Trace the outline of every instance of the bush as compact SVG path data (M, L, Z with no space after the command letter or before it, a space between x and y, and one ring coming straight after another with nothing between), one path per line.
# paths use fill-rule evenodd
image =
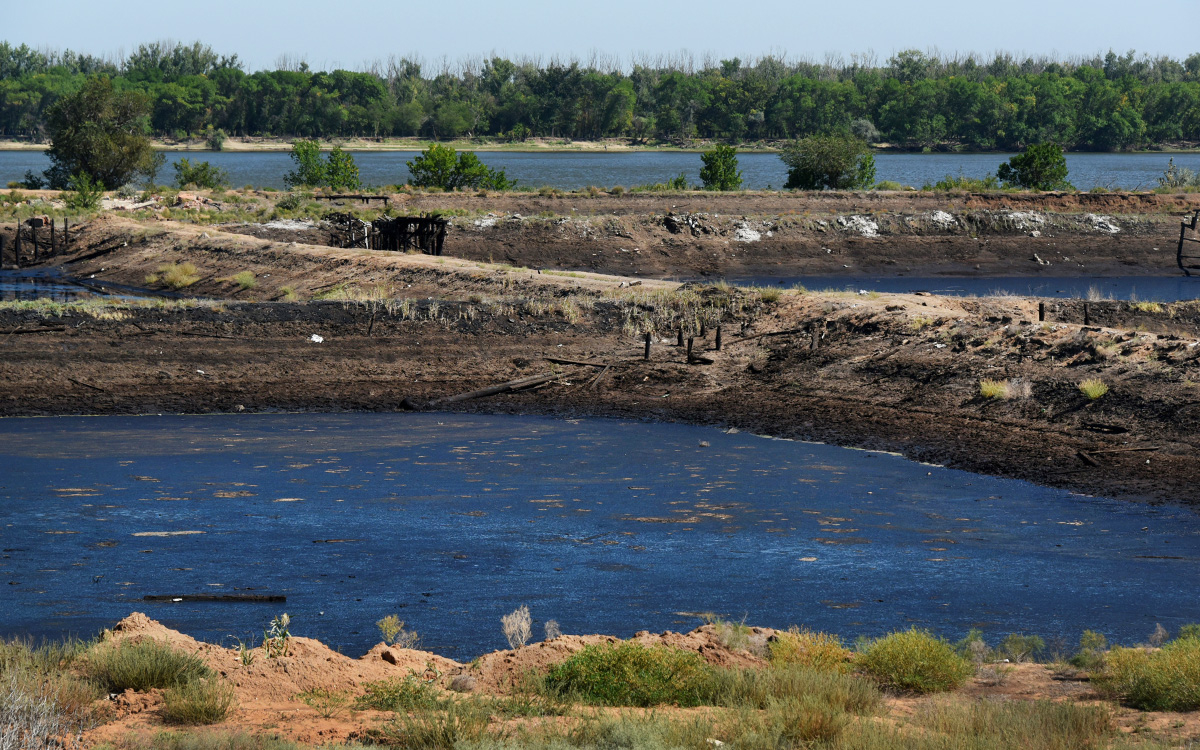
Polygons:
M856 665L888 688L907 692L926 693L952 690L965 682L973 673L973 666L955 651L951 645L925 631L914 628L907 631L892 633L882 638L869 642L856 659Z
M1192 169L1176 166L1171 158L1162 177L1157 178L1160 191L1187 191L1200 190L1200 176Z
M647 647L631 641L588 646L550 670L545 682L546 688L560 695L573 697L583 702L604 705L643 707L668 704L691 706L702 704L711 691L712 671L700 656L695 653L667 647Z
M369 682L364 685L364 694L357 699L355 704L356 708L398 712L438 706L441 702L439 690L431 683L421 679L411 672L407 677L374 682Z
M254 289L257 285L255 274L249 271L243 271L233 275L232 280L243 290L247 290Z
M142 691L158 688L166 688L213 676L211 670L195 655L182 652L165 643L151 639L135 641L123 641L117 644L99 644L84 657L85 670L88 675L99 682L110 692L121 692L127 689Z
M212 165L206 161L198 161L194 164L187 158L180 158L173 166L176 176L176 186L182 189L191 186L207 189L217 189L228 187L230 183L227 172Z
M1082 380L1078 385L1079 391L1090 400L1096 400L1102 397L1108 393L1109 388L1102 380L1095 378Z
M160 266L156 275L148 276L145 281L150 284L161 282L172 289L182 289L197 283L200 279L197 268L193 264L187 262L180 264L172 264Z
M1023 153L1013 157L1006 163L1001 164L996 175L1007 186L1038 190L1069 190L1074 188L1066 181L1069 172L1061 146L1051 143L1030 145Z
M202 725L217 723L224 720L236 703L236 697L232 686L216 677L191 680L170 687L164 692L162 715L165 722L173 724Z
M377 732L379 737L387 747L417 750L454 750L470 743L479 743L489 737L490 711L476 700L458 703L448 703L444 711L428 709L398 715L391 723Z
M997 399L1006 399L1010 397L1010 384L1008 380L1001 380L981 379L979 382L980 395L986 398Z
M743 181L741 172L738 168L738 162L735 148L725 145L720 145L702 154L701 158L703 165L699 174L705 190L731 191L740 189Z
M131 180L152 153L146 122L151 109L150 101L146 94L135 90L118 91L106 75L90 76L78 91L59 98L48 110L46 127L52 144L47 153L52 165L45 173L52 189L63 189L73 175L84 174L107 189L115 189Z
M998 649L999 654L1013 662L1020 663L1034 659L1039 654L1045 650L1046 646L1045 641L1037 635L1010 634L1001 643Z
M206 134L206 146L213 151L222 151L225 143L228 137L227 133L222 129L213 129L210 125Z
M76 211L93 211L99 208L101 200L104 194L104 188L99 182L94 180L84 173L80 173L71 177L69 183L70 191L63 195L67 207Z
M472 152L467 151L457 154L453 148L432 143L429 148L407 163L410 173L409 185L450 190L463 188L501 190L512 190L516 185L516 180L508 180L504 170L491 170Z
M531 618L528 606L522 605L511 613L501 617L502 629L511 649L516 649L524 646L531 637Z
M46 186L46 181L44 177L35 173L31 170L26 170L24 177L17 185L30 190L40 190Z
M1190 638L1171 642L1158 651L1117 647L1108 652L1103 673L1095 681L1102 691L1137 709L1148 711L1191 711L1200 709L1200 640Z
M769 657L772 665L793 665L821 672L847 672L852 652L844 646L840 638L836 635L810 631L792 627L786 632L777 633L774 640L769 643Z
M1186 624L1181 627L1176 640L1196 639L1200 639L1200 624Z
M788 177L785 187L789 189L820 190L825 189L867 189L874 183L876 174L874 158L866 142L853 136L839 135L812 136L792 142L782 149L780 157L788 168Z
M874 681L835 671L817 671L799 664L773 664L770 669L727 669L713 670L711 687L708 702L719 706L760 710L767 708L772 701L789 699L798 696L807 696L845 712L864 714L874 709L883 699Z
M350 697L345 692L318 688L314 688L297 695L297 698L315 710L317 714L323 718L332 718L342 713L350 704Z
M1104 635L1095 631L1085 630L1081 635L1078 652L1069 660L1072 665L1082 669L1094 670L1103 668L1107 646L1107 640Z
M968 177L960 171L959 176L947 175L935 183L931 184L926 184L922 187L922 191L955 192L992 192L1000 189L1000 183L995 175L988 175L982 178L974 178Z
M414 650L419 644L420 638L417 632L405 629L405 621L399 619L398 615L392 614L383 618L376 623L386 644Z

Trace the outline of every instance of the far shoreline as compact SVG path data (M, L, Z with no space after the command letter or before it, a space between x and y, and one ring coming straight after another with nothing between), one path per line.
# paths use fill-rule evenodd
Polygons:
M587 141L566 141L562 139L540 138L518 143L464 139L448 141L433 141L411 138L373 139L351 138L347 139L321 140L322 151L339 145L346 151L357 153L382 152L420 152L435 144L484 153L578 153L601 154L644 153L702 153L716 145L719 141L697 141L688 146L674 145L632 144L626 139L610 139ZM214 151L202 140L184 142L160 140L152 140L153 150L167 152L225 153L288 153L295 138L229 137L220 151ZM1015 151L982 151L947 149L928 150L908 148L887 143L872 144L872 151L877 154L892 154L942 156L948 155L1011 156ZM1200 148L1168 148L1164 147L1112 152L1084 151L1066 151L1068 155L1098 154L1111 155L1183 155L1200 153ZM18 138L0 138L0 152L44 152L50 147L48 142L38 143ZM736 145L740 153L779 154L782 148L774 143L760 142Z

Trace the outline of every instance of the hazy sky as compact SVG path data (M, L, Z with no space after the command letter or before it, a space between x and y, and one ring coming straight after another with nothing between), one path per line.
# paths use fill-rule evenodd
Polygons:
M770 52L822 60L828 52L845 56L873 50L880 62L902 49L1046 54L1064 56L1130 50L1181 58L1200 50L1200 44L1193 32L1197 0L1152 0L1140 3L1112 0L1009 0L1005 2L973 2L969 0L855 0L851 2L796 0L711 1L627 0L581 3L568 0L439 0L356 3L307 0L208 0L197 2L61 0L48 4L0 0L0 39L40 47L69 48L99 54L128 52L141 43L169 38L187 43L199 39L224 54L237 53L250 69L273 68L281 55L305 58L313 68L361 68L365 62L394 55L419 56L428 66L494 52L511 56L574 56L585 59L594 51L614 56L626 67L633 54L690 51L698 58L752 57Z

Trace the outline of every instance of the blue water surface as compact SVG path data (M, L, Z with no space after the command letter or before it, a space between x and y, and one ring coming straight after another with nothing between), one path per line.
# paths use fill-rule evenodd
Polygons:
M912 462L891 455L720 432L712 428L621 421L437 414L280 414L0 419L0 635L89 635L137 609L203 640L253 637L281 610L293 615L293 631L357 655L380 639L372 623L393 611L421 634L428 649L462 659L503 645L499 617L526 603L537 622L556 618L565 632L629 635L638 630L691 629L704 610L775 627L799 624L852 636L920 625L956 638L972 626L996 637L1019 630L1072 641L1087 627L1121 642L1142 641L1158 622L1171 629L1200 617L1194 582L1200 572L1200 520L1190 511L1096 498ZM143 595L250 593L286 595L286 604L152 603Z
M549 186L571 190L589 186L609 187L617 185L628 187L663 182L683 172L691 184L700 184L701 154L674 152L479 152L480 158L492 168L502 168L522 186ZM1172 157L1177 165L1200 171L1200 153L1168 154L1142 153L1138 154L1068 153L1069 180L1084 191L1098 186L1107 189L1146 190L1156 187ZM1013 154L882 154L876 154L877 178L918 187L952 174L980 178L994 173ZM287 152L167 152L168 162L159 180L173 180L172 165L181 158L208 161L228 172L232 185L283 188L283 175L295 167ZM406 164L417 152L354 152L364 184L376 186L405 183L409 176ZM746 189L782 188L786 181L786 168L776 153L743 153L738 155ZM39 151L0 151L0 185L21 180L27 170L40 172L49 166L49 159Z

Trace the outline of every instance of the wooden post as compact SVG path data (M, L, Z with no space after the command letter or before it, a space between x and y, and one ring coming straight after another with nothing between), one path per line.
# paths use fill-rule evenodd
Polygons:
M1045 321L1045 302L1039 302L1038 311L1038 319L1040 323Z
M18 269L21 267L21 237L20 224L18 223L16 228L14 244L15 256L15 264Z
M707 327L706 323L702 322L700 326L699 336L704 339L707 335Z
M652 334L648 332L645 333L644 348L644 360L648 361L650 358L651 350Z
M7 243L7 238L4 234L0 234L0 268L4 267L3 266L3 258Z
M677 346L682 347L684 344L684 333L681 327L677 332Z
M1090 325L1090 306L1088 302L1084 302L1083 306L1084 318L1084 325Z
M35 264L39 262L39 248L37 238L37 227L31 226L30 232L33 245L33 255Z
M63 243L64 249L69 243L69 223L68 219L64 217L63 239Z
M722 326L718 325L716 329L715 340L715 351L722 351Z
M49 255L52 256L55 254L56 235L54 221L51 217L50 224L50 246Z
M694 337L688 337L687 342L687 356L690 362L692 355Z

